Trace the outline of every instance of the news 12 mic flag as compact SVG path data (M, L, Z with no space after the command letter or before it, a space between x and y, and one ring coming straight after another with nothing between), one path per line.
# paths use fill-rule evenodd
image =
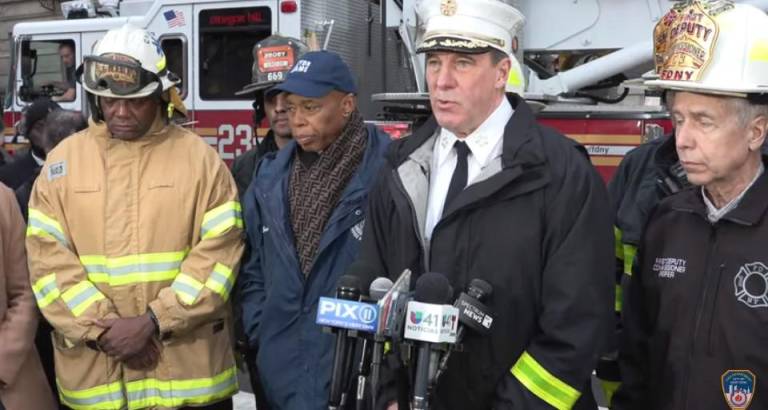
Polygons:
M354 301L325 297L320 297L317 311L316 324L325 326L355 330L374 333L377 329L378 313L378 305Z
M449 305L439 305L423 303L412 301L408 303L404 338L412 340L416 340L433 343L456 343L458 325L459 311L456 307Z

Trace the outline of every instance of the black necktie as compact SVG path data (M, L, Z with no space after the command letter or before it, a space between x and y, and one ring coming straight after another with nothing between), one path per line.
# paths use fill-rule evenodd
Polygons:
M443 208L444 212L449 206L449 205L467 185L468 173L468 157L470 150L466 143L462 141L456 141L454 147L457 153L457 163L448 190Z

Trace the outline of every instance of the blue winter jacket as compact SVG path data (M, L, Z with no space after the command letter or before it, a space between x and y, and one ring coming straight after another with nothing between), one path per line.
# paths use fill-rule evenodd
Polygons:
M295 156L296 143L292 141L280 151L266 155L259 164L253 180L243 200L248 237L253 250L238 279L241 295L244 329L251 345L258 348L257 365L266 394L274 409L307 410L327 408L333 355L334 336L322 332L322 328L314 323L319 296L334 296L338 279L356 258L361 241L369 189L373 186L390 140L389 135L369 124L365 154L357 171L351 179L325 227L311 272L306 278L301 271L292 233L288 195L289 178Z

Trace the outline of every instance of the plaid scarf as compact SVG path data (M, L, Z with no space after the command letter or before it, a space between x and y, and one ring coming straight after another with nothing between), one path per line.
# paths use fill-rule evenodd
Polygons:
M301 269L305 276L309 275L318 249L321 237L329 218L348 183L362 160L367 140L367 133L361 114L355 109L339 137L310 165L304 164L299 157L298 148L294 158L289 184L289 202L292 228Z

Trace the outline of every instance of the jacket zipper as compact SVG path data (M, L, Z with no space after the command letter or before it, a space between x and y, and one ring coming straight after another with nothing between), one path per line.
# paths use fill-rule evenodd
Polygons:
M717 229L713 224L710 229L709 242L704 266L705 266L703 282L702 286L701 299L697 306L696 319L690 337L690 341L687 361L683 381L683 400L684 404L683 409L688 409L689 401L689 388L691 368L693 363L696 344L696 336L699 331L703 317L704 310L706 309L709 290L709 284L710 270L708 268L717 239Z
M712 309L710 315L708 334L707 345L707 355L711 357L714 353L714 339L713 335L714 331L715 314L717 307L720 285L724 269L725 269L725 264L720 264L713 297Z
M420 231L420 227L416 215L414 202L408 194L395 168L393 171L395 184L399 191L406 199L410 207L412 222L416 236L417 237L422 255L423 263L425 271L429 271L429 256L428 256L425 248L423 235Z

